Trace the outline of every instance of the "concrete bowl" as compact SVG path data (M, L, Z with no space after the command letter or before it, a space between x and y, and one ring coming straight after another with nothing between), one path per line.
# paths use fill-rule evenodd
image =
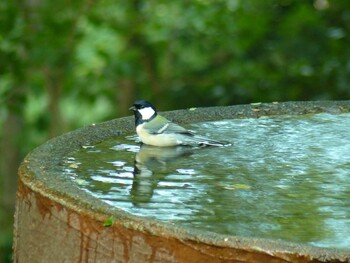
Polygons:
M62 159L73 151L80 149L84 145L91 145L115 136L123 136L134 131L134 117L125 117L79 129L50 140L27 155L19 169L19 179L17 195L14 232L14 262L213 262L350 262L350 250L340 250L329 248L320 248L278 240L262 239L258 237L250 238L217 234L180 227L172 224L135 216L107 204L81 190L62 174ZM326 112L337 114L350 111L350 101L259 103L247 105L201 108L165 112L161 114L178 123L188 123L237 118L257 118L261 116L291 114L293 115ZM111 226L103 226L108 218L113 218Z

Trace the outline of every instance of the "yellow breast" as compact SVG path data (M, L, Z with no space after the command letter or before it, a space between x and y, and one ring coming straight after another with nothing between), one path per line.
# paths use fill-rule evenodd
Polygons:
M145 144L154 146L165 147L180 145L182 142L178 140L177 136L176 135L168 134L151 134L147 132L147 131L142 128L143 124L137 126L136 131L142 142Z

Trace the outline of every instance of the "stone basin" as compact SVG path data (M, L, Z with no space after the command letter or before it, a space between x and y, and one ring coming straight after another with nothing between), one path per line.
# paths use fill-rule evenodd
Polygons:
M350 262L350 250L340 250L332 248L322 248L301 244L257 237L251 238L218 234L181 227L152 219L135 216L113 207L81 190L63 175L60 167L63 157L85 145L94 144L112 137L124 135L134 130L134 117L124 117L99 124L87 126L50 140L32 151L24 160L19 169L19 179L16 206L14 234L14 262ZM161 114L180 124L227 119L267 116L288 114L295 115L325 112L336 114L350 111L350 101L326 101L322 102L304 102L260 103L222 107L214 107L172 111Z

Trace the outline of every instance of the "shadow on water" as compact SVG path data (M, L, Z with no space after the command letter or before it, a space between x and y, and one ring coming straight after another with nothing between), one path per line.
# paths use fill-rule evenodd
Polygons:
M159 181L163 180L167 173L169 173L168 167L168 163L174 161L179 158L184 158L190 156L194 150L192 147L181 146L175 147L156 147L143 144L140 148L139 152L136 152L134 166L134 176L132 186L130 193L132 202L135 206L140 206L144 203L150 202L153 195L154 191L157 186Z

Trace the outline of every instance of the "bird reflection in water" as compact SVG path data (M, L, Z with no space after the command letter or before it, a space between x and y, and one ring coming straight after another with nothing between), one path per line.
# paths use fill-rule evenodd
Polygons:
M188 146L166 147L158 147L142 144L140 148L139 152L136 153L134 165L134 176L133 181L132 188L130 192L132 201L135 206L142 206L142 204L150 201L157 186L158 182L162 180L166 174L167 168L167 164L176 160L179 158L191 155L193 152L193 148Z

